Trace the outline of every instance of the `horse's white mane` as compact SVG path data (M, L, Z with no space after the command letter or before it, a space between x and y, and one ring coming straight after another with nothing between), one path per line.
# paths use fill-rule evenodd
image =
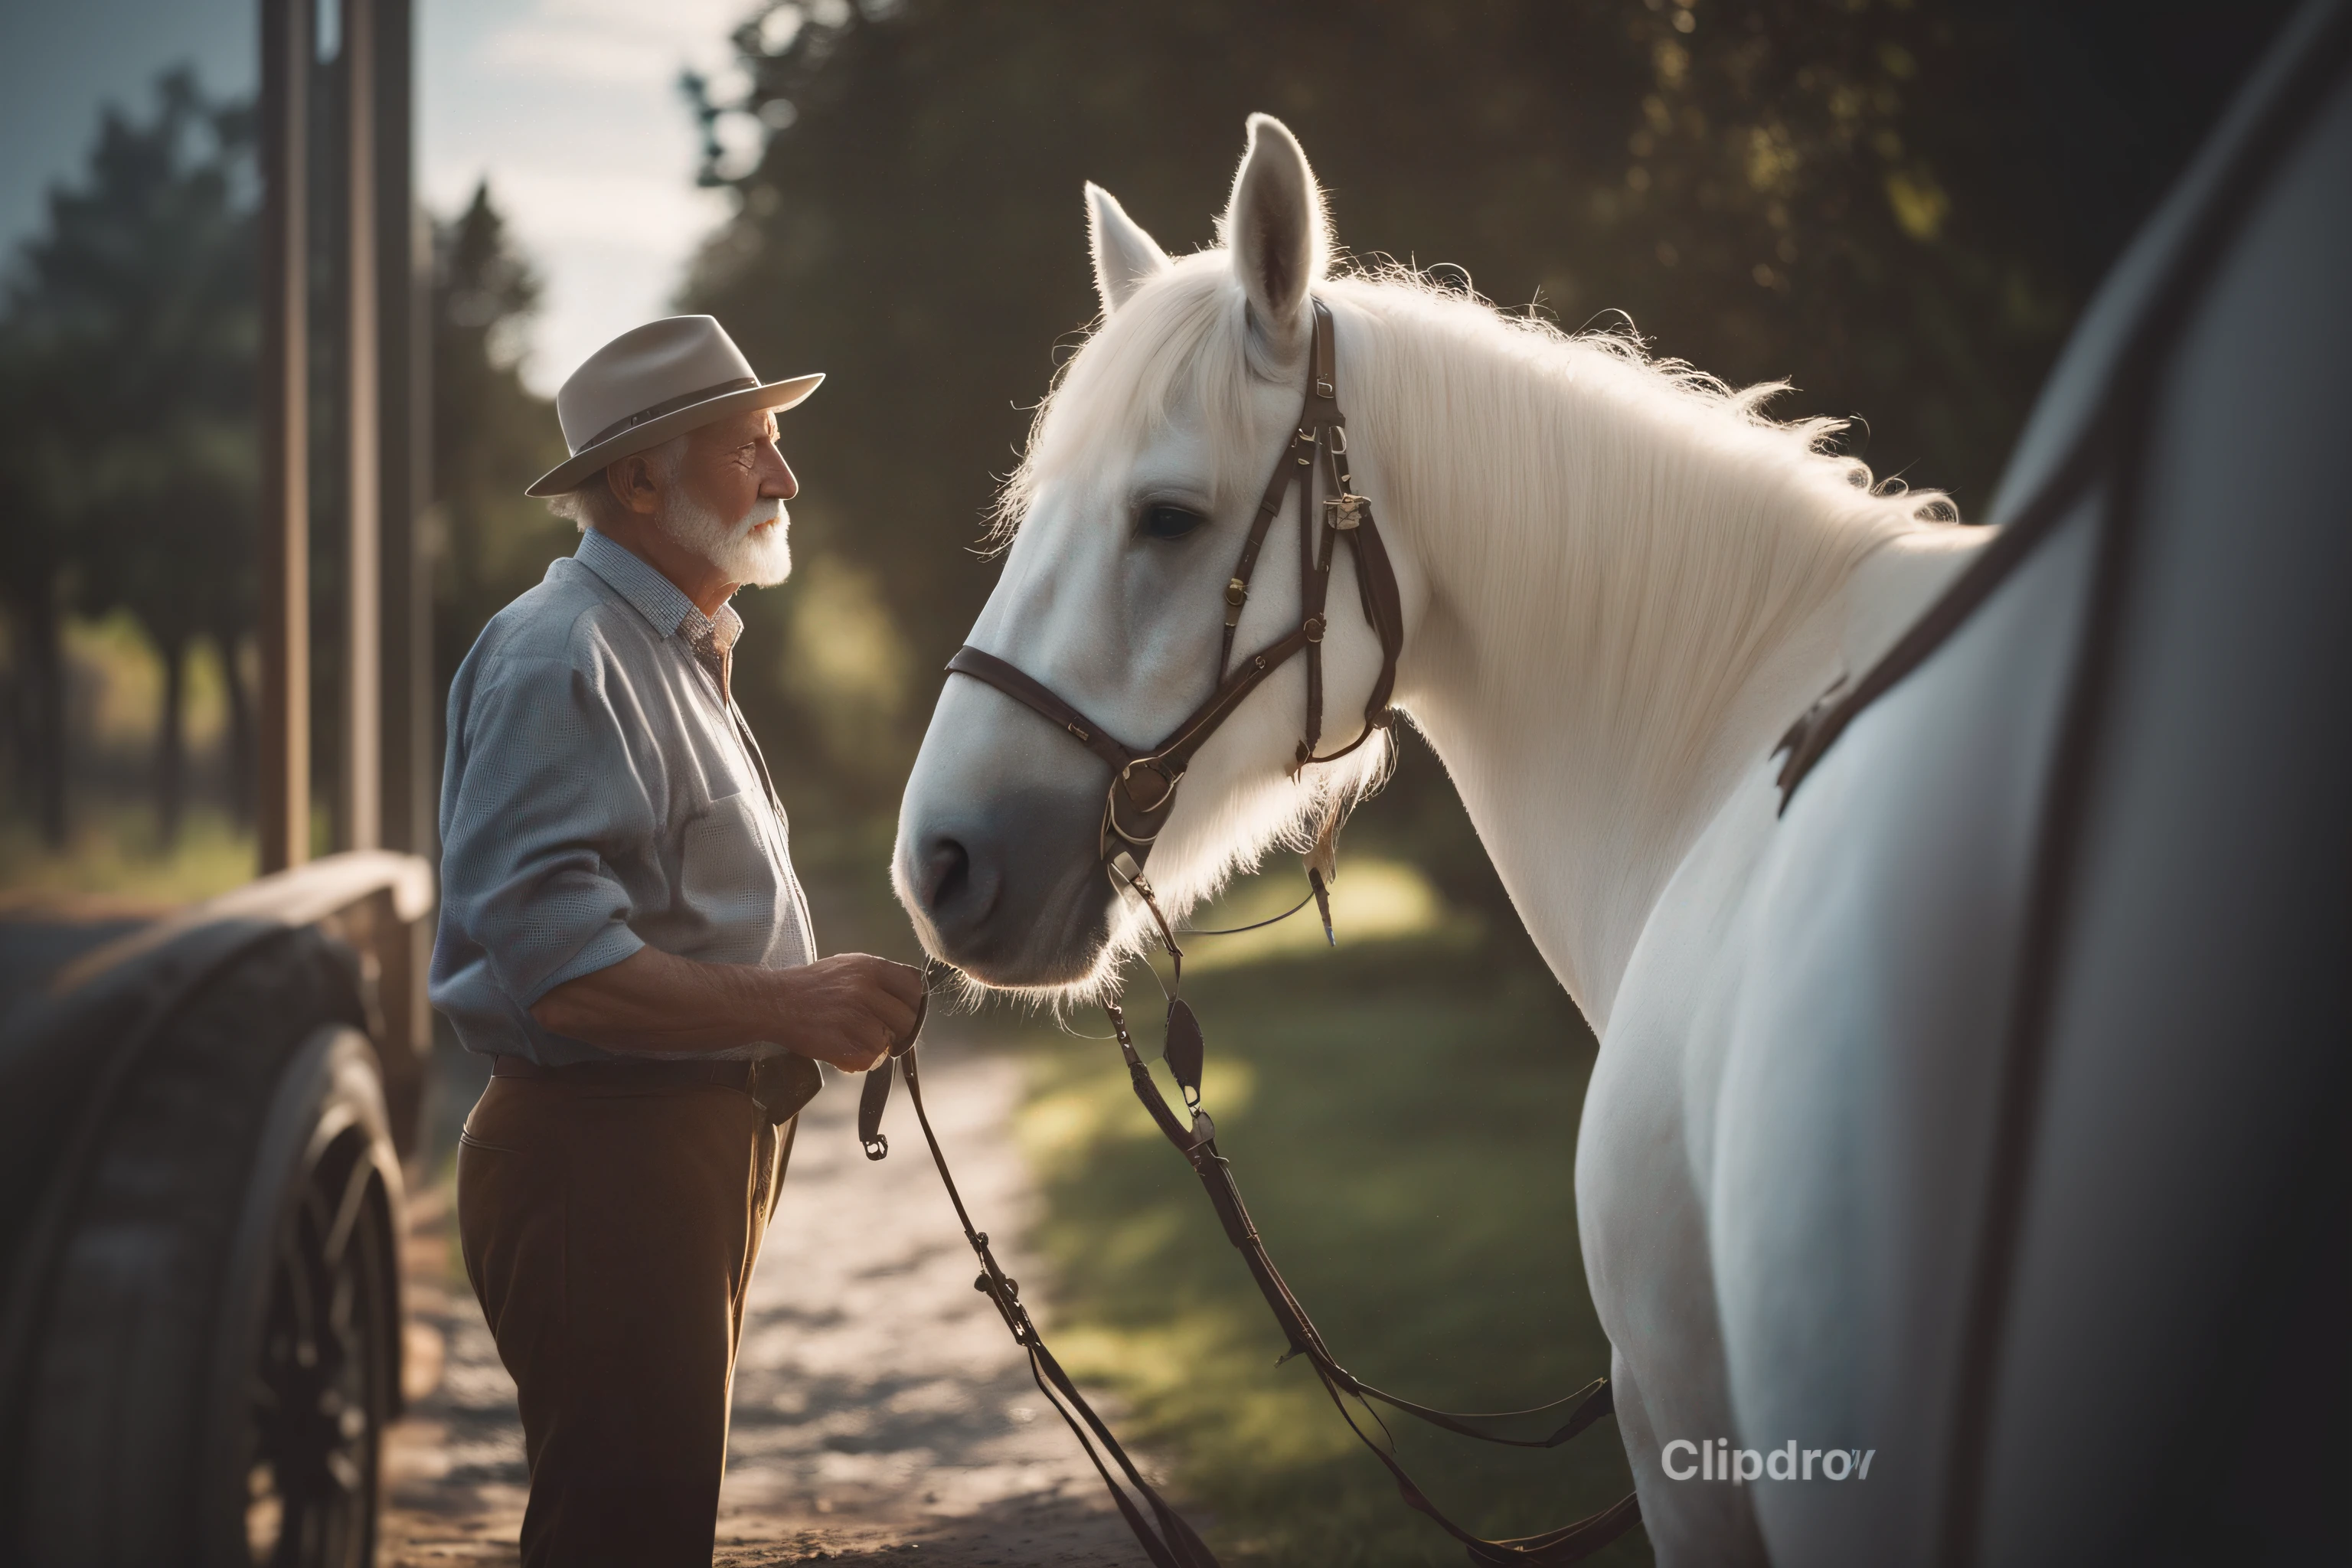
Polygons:
M1588 385L1654 425L1676 425L1703 438L1734 438L1751 454L1811 480L1849 510L1858 491L1884 504L1867 509L1908 521L1948 521L1957 514L1941 493L1876 488L1866 464L1832 449L1849 421L1828 417L1776 422L1761 411L1789 384L1768 383L1737 390L1680 361L1653 359L1632 332L1566 332L1536 314L1507 315L1485 301L1464 297L1401 265L1386 264L1322 279L1316 292L1374 331L1381 375L1349 380L1342 399L1351 409L1379 402L1439 405L1484 416L1504 400L1523 401L1527 379ZM1216 475L1220 500L1255 494L1271 457L1248 447L1252 381L1296 381L1297 367L1271 363L1226 250L1219 247L1178 259L1089 334L1037 407L1022 462L1001 489L994 537L1007 541L1043 487L1057 477L1139 449L1180 404L1200 411L1217 452L1231 459L1234 472ZM1491 424L1432 435L1482 448L1495 440Z
M1653 359L1631 334L1564 332L1545 320L1505 313L1392 265L1327 277L1313 286L1339 322L1340 391L1362 471L1377 468L1379 516L1447 578L1453 610L1513 658L1472 681L1502 713L1545 713L1579 737L1573 758L1547 781L1565 833L1586 835L1580 863L1598 908L1654 897L1656 858L1685 798L1695 812L1727 770L1753 760L1722 754L1727 708L1796 626L1833 600L1865 554L1896 535L1948 524L1958 514L1941 492L1874 487L1867 466L1832 448L1843 419L1773 420L1762 407L1786 383L1735 390L1680 362ZM1212 248L1175 261L1144 279L1075 353L1036 415L1024 459L1000 496L996 538L1005 542L1047 486L1112 482L1171 416L1197 419L1220 470L1208 478L1221 514L1245 512L1264 486L1273 454L1255 432L1256 395L1267 383L1297 384L1304 364L1281 363L1255 326L1229 252ZM1255 800L1203 826L1225 852L1174 881L1201 896L1301 826L1265 816L1278 801ZM1378 782L1369 771L1288 797L1311 813ZM1425 726L1437 716L1416 710L1410 667L1399 700ZM1448 759L1466 789L1475 759ZM1408 662L1454 655L1427 645Z

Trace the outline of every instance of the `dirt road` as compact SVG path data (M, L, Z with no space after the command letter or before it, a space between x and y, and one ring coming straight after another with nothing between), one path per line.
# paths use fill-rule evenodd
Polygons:
M878 1165L864 1159L854 1134L856 1083L835 1080L804 1114L792 1165L754 1280L740 1360L716 1562L729 1568L814 1562L1105 1568L1143 1562L1077 1446L1030 1381L1025 1362L971 1280L976 1271L899 1089L887 1123L894 1152ZM420 1318L443 1336L442 1375L395 1436L383 1563L391 1568L513 1563L526 1479L512 1390L446 1240L446 1194L425 1194L410 1273L419 1283ZM997 1238L999 1254L1034 1299L1044 1274L1019 1248L1034 1198L1010 1131L1019 1089L1018 1064L1004 1057L960 1049L950 1037L924 1048L926 1098L975 1218Z

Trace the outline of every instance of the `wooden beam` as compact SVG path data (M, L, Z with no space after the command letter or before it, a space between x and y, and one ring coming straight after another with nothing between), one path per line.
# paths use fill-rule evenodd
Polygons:
M431 227L414 195L414 0L375 0L376 135L382 529L383 845L433 858L437 839L436 742L441 721L433 667L431 557L425 515L432 502L430 321L433 258Z
M430 457L431 228L414 196L414 0L373 0L378 282L377 297L381 485L382 844L437 863L437 779L435 741L440 722L431 642L431 563L424 516L432 500ZM380 987L387 1029L386 1094L397 1142L406 1154L427 1159L432 1153L416 1131L435 1026L426 987L436 924L428 913L384 933ZM395 1071L394 1058L411 1065Z
M261 869L266 874L300 865L310 858L310 712L308 321L309 291L308 161L314 0L261 0L261 155L263 176L263 342L260 370L262 470L259 748L257 798Z
M343 295L342 415L346 518L340 793L336 838L341 849L373 849L382 844L382 468L378 288L378 46L375 0L341 0L340 80L343 89Z

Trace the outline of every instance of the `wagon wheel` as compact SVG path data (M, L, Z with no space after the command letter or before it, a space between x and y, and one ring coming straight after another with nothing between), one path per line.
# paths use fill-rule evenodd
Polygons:
M384 1383L392 1323L385 1321L379 1174L347 1137L312 1165L296 1193L270 1251L267 1314L248 1380L249 1463L247 1474L246 1541L252 1563L274 1566L366 1563L376 1510L381 1429L389 1402Z
M186 1004L142 1062L116 1110L50 1277L22 1419L16 1540L0 1543L27 1563L357 1568L373 1560L383 1429L397 1411L399 1176L373 1045L351 1022L358 1009L346 956L304 931L270 945Z

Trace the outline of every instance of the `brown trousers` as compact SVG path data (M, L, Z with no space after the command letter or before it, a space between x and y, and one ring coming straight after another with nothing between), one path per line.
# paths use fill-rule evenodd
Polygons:
M466 1122L458 1160L458 1217L464 1262L502 1358L518 1386L531 1486L520 1541L525 1567L706 1568L710 1562L729 1426L732 1373L749 1279L782 1177L796 1123L774 1127L745 1091L705 1085L650 1089L495 1077Z

